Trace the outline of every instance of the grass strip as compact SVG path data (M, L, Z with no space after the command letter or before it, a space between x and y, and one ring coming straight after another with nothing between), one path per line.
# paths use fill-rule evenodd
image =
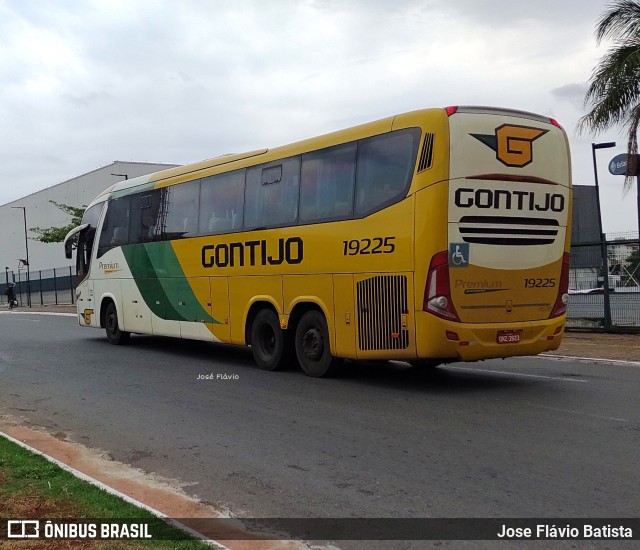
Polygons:
M40 455L29 451L0 435L0 518L39 519L57 519L120 520L127 519L144 521L154 520L154 540L81 540L0 540L0 549L8 548L25 550L38 549L51 550L59 548L89 548L101 550L113 550L142 548L149 549L202 550L210 547L177 528L159 521L155 515L126 501L119 497L76 477ZM155 536L163 536L159 541Z

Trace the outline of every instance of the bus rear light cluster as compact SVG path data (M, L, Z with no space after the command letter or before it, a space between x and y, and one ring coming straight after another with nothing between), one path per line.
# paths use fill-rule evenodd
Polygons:
M428 272L423 303L423 310L445 319L459 322L459 318L451 298L451 294L449 278L448 255L447 250L434 255L431 261Z
M563 328L564 327L560 326L555 329L553 335L550 335L543 337L540 338L541 341L552 341L562 332Z
M446 332L445 330L445 335L446 339L453 342L457 342L459 346L463 347L470 346L471 342L469 341L461 340L457 332L447 330Z
M559 122L555 119L554 118L550 118L549 121L550 123L560 129L562 129L562 127Z
M559 317L567 312L568 297L570 257L569 253L564 253L563 257L561 274L559 284L557 298L550 315L549 318Z

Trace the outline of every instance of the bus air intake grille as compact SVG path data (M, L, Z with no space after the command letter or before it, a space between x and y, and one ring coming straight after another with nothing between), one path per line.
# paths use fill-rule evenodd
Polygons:
M429 168L432 166L433 158L434 137L434 133L425 133L425 136L417 171L420 172Z
M504 246L521 246L544 245L553 243L558 235L559 227L558 221L554 219L523 217L489 216L465 216L460 219L459 230L464 242Z
M358 344L360 350L382 350L405 349L409 346L409 331L403 324L403 317L406 324L408 314L407 295L407 276L374 276L357 283Z

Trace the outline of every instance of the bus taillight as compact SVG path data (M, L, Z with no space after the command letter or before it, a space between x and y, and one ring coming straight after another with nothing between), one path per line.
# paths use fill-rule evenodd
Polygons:
M557 317L567 312L569 279L570 255L569 253L564 253L563 258L562 267L557 298L549 318Z
M448 251L443 251L433 256L430 265L425 290L423 305L423 310L442 318L459 322L460 320L452 301L451 296L449 277L448 258Z

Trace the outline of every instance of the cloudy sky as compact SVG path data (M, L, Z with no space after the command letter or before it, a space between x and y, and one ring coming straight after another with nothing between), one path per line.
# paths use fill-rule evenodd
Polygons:
M279 145L417 108L463 104L502 106L537 112L558 119L568 132L572 145L574 184L593 184L590 142L615 140L619 147L598 152L605 231L637 230L635 191L622 196L622 177L608 175L607 163L617 153L624 152L625 137L617 129L605 135L577 137L575 123L584 112L583 99L590 73L608 45L597 46L593 34L595 22L606 5L606 0L539 0L519 3L512 0L234 0L0 0L0 205L117 160L184 164L227 153Z

